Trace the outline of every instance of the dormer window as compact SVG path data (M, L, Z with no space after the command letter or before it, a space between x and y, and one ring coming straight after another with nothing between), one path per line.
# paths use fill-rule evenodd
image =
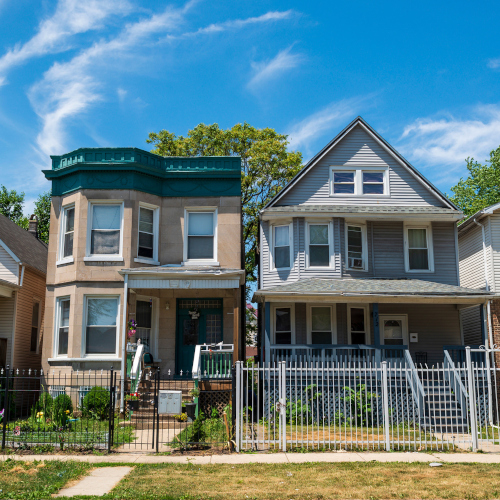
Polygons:
M330 184L330 196L358 196L362 197L385 196L389 196L389 172L388 168L370 167L351 167L340 166L336 167L331 167Z

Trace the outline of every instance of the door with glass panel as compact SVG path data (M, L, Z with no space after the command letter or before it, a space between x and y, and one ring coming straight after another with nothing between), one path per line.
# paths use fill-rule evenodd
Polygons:
M145 345L145 350L151 353L152 345L152 324L153 304L153 300L136 300L136 320L137 324L136 333L136 340L141 340L141 343Z
M369 344L369 328L368 311L365 306L348 306L348 313L349 341L350 344L366 345ZM347 357L346 361L369 361L371 357L371 353L366 349L352 349Z
M393 346L402 346L408 344L408 321L406 315L380 315L379 319L381 338L381 344Z
M222 299L179 299L177 305L176 376L190 377L191 375L196 346L204 344L212 345L217 344L223 341L222 303Z

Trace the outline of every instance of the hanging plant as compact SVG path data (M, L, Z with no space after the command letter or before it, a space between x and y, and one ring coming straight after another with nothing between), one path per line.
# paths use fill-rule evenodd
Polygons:
M137 324L135 320L134 319L130 319L127 324L128 328L128 335L129 337L133 337L136 333Z

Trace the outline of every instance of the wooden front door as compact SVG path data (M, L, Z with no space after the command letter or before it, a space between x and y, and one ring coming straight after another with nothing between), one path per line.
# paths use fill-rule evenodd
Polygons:
M202 344L215 344L221 342L223 338L222 333L222 299L201 299L197 300L185 299L179 299L177 305L176 376L191 377L193 362L196 346Z

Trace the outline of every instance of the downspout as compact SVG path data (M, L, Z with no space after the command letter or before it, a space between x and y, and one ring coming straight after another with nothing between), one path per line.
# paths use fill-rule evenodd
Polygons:
M126 352L126 334L127 314L128 292L128 274L124 274L124 287L122 319L122 345L121 368L121 383L120 406L120 412L123 413L124 411L124 403L125 381Z
M21 268L21 274L19 282L19 286L22 287L23 285L23 280L24 276L25 266L24 264L20 263L22 267Z

